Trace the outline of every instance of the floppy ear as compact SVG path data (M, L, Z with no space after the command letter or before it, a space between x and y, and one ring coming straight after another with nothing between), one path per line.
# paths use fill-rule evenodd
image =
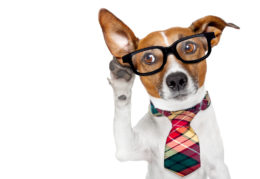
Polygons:
M117 58L122 65L122 61L121 57L129 53L134 51L137 47L138 39L134 34L130 28L114 15L106 9L100 9L99 14L99 22L101 26L103 33L105 41L109 49L113 56Z
M218 43L220 39L222 32L226 26L231 27L236 29L240 29L238 26L232 23L227 23L222 19L218 17L214 16L207 16L202 18L197 20L198 21L193 22L189 28L191 28L197 35L197 33L210 32L214 32L216 37L217 38L212 39L211 44L212 46L216 46Z

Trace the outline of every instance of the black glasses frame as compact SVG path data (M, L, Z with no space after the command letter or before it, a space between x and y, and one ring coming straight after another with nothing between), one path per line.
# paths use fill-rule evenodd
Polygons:
M196 34L194 35L185 37L178 40L168 47L158 46L153 46L141 49L128 54L122 57L124 63L129 63L133 72L138 75L142 76L146 76L154 74L161 71L164 67L167 61L167 58L169 54L174 54L177 59L184 63L189 64L197 63L205 59L210 55L211 51L211 40L216 37L215 36L214 32L210 32L206 33ZM176 48L178 43L179 43L188 39L194 38L195 37L206 37L208 45L208 51L206 55L196 60L191 61L183 60L178 53ZM132 57L136 54L147 50L151 50L152 49L159 49L162 51L163 55L163 62L161 67L154 71L145 73L141 73L136 70L132 61Z

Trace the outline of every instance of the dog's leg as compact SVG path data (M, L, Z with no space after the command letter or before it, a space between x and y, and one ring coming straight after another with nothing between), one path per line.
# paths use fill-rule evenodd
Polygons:
M209 179L230 179L230 176L229 171L224 161L224 156L223 151L220 153L215 155L213 154L212 153L213 157L209 160L207 161L208 165L207 172L206 170L208 177L209 175Z
M131 91L135 76L129 68L121 66L114 58L110 63L111 79L108 80L113 89L114 95L115 110L114 123L114 133L117 151L116 156L120 161L135 160L147 160L148 155L144 146L141 141L140 137L142 137L138 133L134 131L131 125Z
M203 141L203 143L201 143L201 156L204 163L204 167L209 178L210 179L230 179L230 175L227 167L224 162L224 151L221 136L212 106L211 106L204 112L204 116L201 112L201 123L198 123L195 130L200 134L199 136L201 141Z
M213 154L214 150L213 148L211 155L213 155L207 158L206 167L205 165L207 175L209 178L210 179L230 179L230 176L229 171L225 163L224 164L223 150L221 153L217 153Z
M214 166L214 167L208 170L208 175L210 179L230 179L230 177L229 172L227 167L223 161L215 161Z

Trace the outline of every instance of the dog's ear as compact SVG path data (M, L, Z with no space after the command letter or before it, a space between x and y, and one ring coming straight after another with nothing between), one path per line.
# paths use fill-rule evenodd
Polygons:
M239 29L240 28L236 25L232 23L227 23L222 19L218 17L214 16L207 16L197 20L191 24L190 28L197 34L197 33L210 32L214 32L216 37L217 38L212 39L211 44L212 46L216 46L218 43L220 39L222 32L226 26L231 27L237 29Z
M113 56L117 58L122 65L122 61L121 57L129 53L134 51L137 47L138 39L134 34L130 28L114 15L106 9L101 9L99 12L99 22L101 26L103 33L105 41L109 49Z

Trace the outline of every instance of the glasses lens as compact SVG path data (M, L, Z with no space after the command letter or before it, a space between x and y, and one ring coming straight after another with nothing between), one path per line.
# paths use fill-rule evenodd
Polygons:
M195 37L179 42L176 47L177 52L180 57L185 61L194 61L199 59L202 58L208 54L208 45L207 38L203 36L201 37Z
M147 73L152 72L159 69L163 64L163 52L159 49L158 49L154 48L156 49L151 49L144 51L138 53L132 56L132 60L134 64L136 71L140 73Z

